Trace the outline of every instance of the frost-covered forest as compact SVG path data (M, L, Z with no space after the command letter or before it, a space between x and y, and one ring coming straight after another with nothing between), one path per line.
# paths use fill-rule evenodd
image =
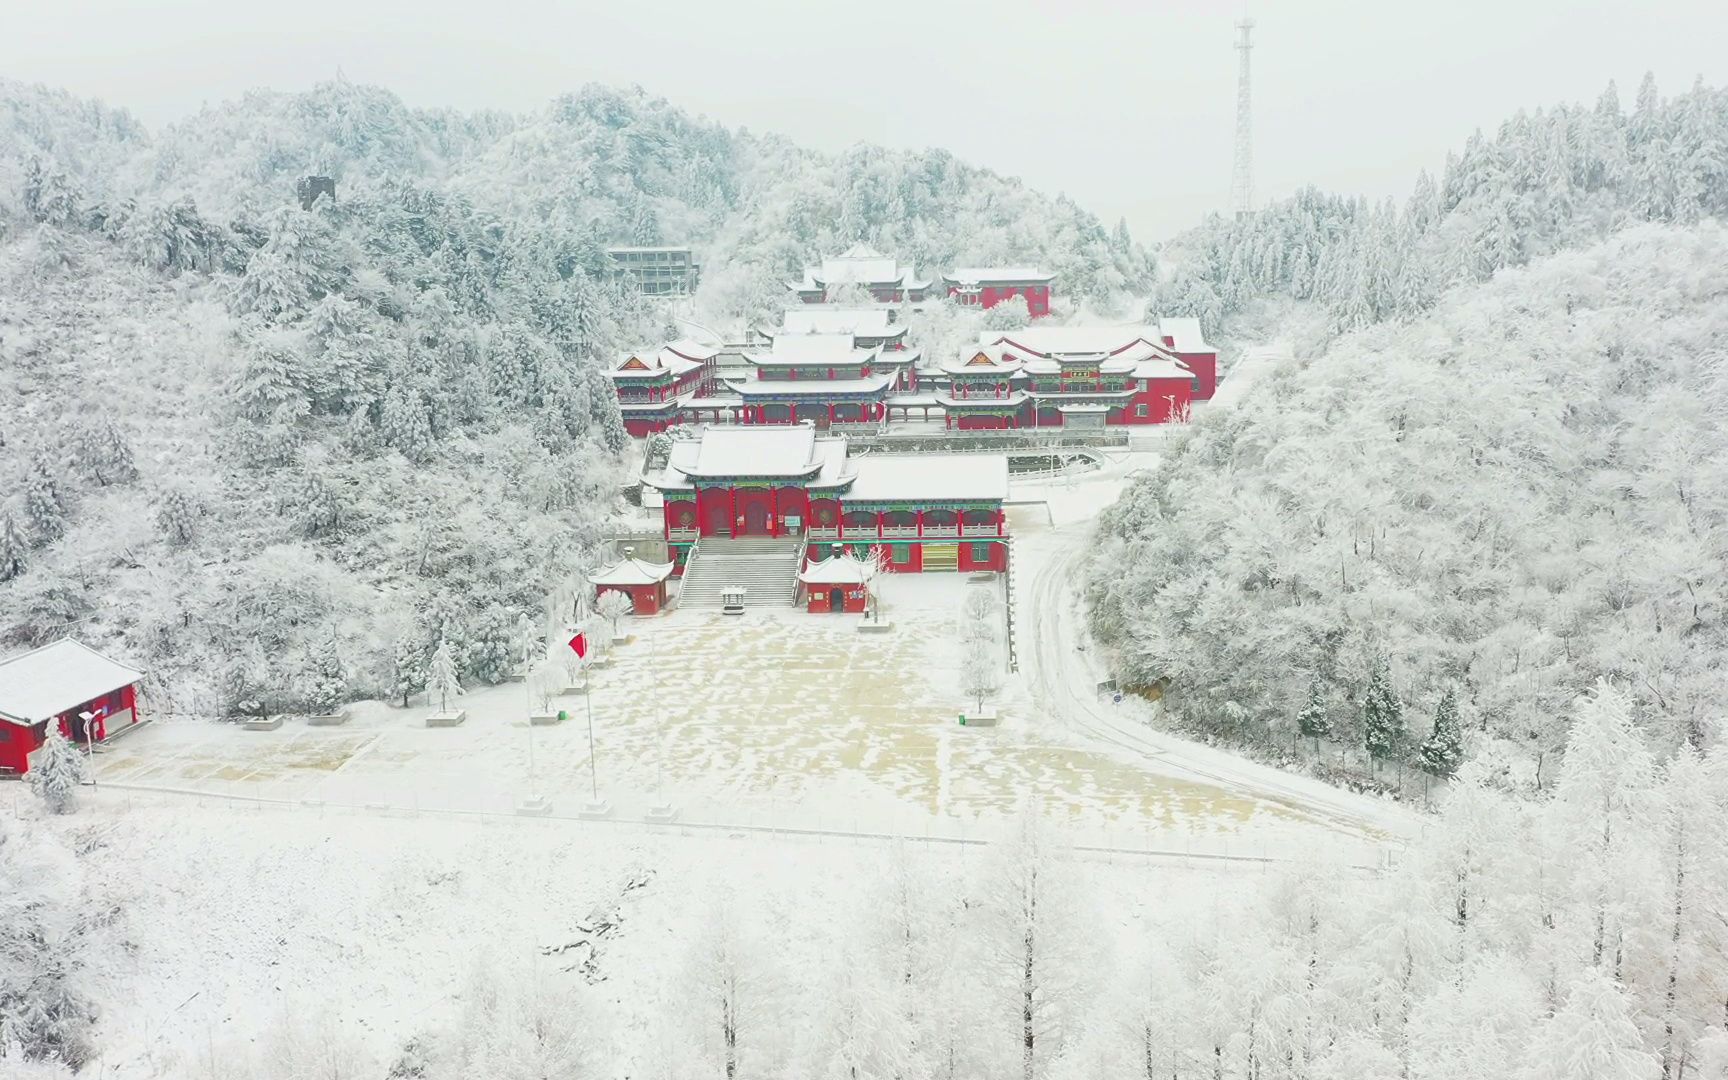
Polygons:
M1075 206L935 152L913 155L861 147L834 159L697 119L643 93L588 88L527 117L411 110L383 89L332 82L303 94L253 93L152 134L125 113L36 86L0 82L0 486L0 641L25 645L72 633L148 665L158 713L299 709L314 698L402 695L422 684L432 649L450 639L466 680L501 678L515 621L588 561L615 503L624 438L601 360L668 334L666 315L608 281L607 243L692 243L709 266L703 313L718 319L769 315L802 264L864 239L931 269L959 260L1044 260L1079 294L1107 306L1150 287L1150 258ZM294 187L302 174L332 175L338 194L302 211Z
M1718 734L1725 683L1722 581L1728 522L1723 366L1728 347L1728 235L1710 216L1728 209L1728 94L1702 88L1663 102L1648 82L1627 117L1609 92L1594 110L1562 108L1509 122L1497 141L1473 140L1436 189L1424 180L1405 213L1305 193L1245 223L1212 226L1180 243L1211 252L1205 274L1176 277L1177 290L1220 288L1202 304L1216 313L1286 292L1329 311L1331 345L1278 371L1235 411L1201 417L1161 468L1131 488L1106 518L1091 588L1093 621L1126 677L1162 688L1176 715L1194 729L1328 761L1351 747L1366 772L1416 765L1444 775L1451 767L1423 755L1442 701L1452 693L1464 742L1510 768L1523 786L1543 786L1565 741L1564 703L1602 677L1626 688L1658 746L1703 745Z
M1498 271L1596 240L1635 222L1691 223L1728 213L1728 91L1697 84L1684 94L1663 99L1652 76L1645 77L1628 112L1611 82L1594 106L1563 105L1512 116L1492 138L1476 133L1459 152L1449 154L1438 183L1424 171L1403 207L1306 189L1241 219L1214 218L1164 246L1163 257L1171 271L1153 303L1161 313L1199 316L1209 328L1268 299L1311 302L1324 313L1327 333L1339 333L1392 318L1408 319L1429 309L1451 287L1486 280Z

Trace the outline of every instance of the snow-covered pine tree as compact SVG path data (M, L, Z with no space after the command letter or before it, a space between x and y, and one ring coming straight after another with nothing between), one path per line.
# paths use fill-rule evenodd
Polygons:
M305 696L310 709L317 715L330 715L348 700L348 677L341 653L341 647L336 633L334 628L320 640L312 659Z
M32 788L52 814L70 814L75 808L77 789L86 778L86 765L83 757L63 732L58 721L49 721L43 744L34 754L28 777Z
M439 644L430 661L427 679L428 693L438 702L440 713L448 712L450 700L462 693L455 660L450 644L446 639Z
M1301 737L1313 739L1315 754L1319 753L1319 740L1331 734L1331 726L1325 705L1322 686L1318 679L1310 681L1307 701L1297 715L1296 720L1298 731Z
M1458 704L1455 687L1448 686L1436 709L1431 733L1419 747L1418 765L1426 773L1434 777L1448 778L1454 775L1463 759L1463 746Z
M1362 714L1365 746L1375 766L1383 759L1395 756L1404 744L1406 733L1402 712L1402 704L1392 687L1389 663L1385 656L1376 654L1371 664L1369 683L1363 699Z
M396 638L393 652L392 671L392 691L395 696L399 696L404 708L408 706L411 695L425 686L427 680L423 655L419 644L413 635L404 634Z
M10 506L0 506L0 582L10 581L22 574L25 568L28 546L15 514Z
M38 455L33 461L24 482L23 504L25 521L38 547L50 543L64 534L67 523L67 510L54 472L46 458Z
M201 506L188 490L176 485L164 487L157 492L155 500L155 520L158 530L170 546L183 547L191 543L196 533L197 520L201 512Z
M104 413L97 418L88 430L80 433L75 444L75 452L79 469L99 486L128 482L136 478L137 472L132 451L126 438L109 415Z

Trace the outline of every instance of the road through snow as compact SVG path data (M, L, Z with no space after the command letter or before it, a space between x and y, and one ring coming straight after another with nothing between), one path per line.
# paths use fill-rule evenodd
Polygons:
M1098 514L1115 499L1134 472L1156 464L1156 454L1132 453L1115 457L1103 470L1081 478L1015 488L1015 499L1047 499L1057 524L1052 528L1021 533L1016 548L1016 606L1022 619L1019 633L1021 669L1042 718L1085 740L1114 749L1174 778L1197 781L1266 800L1341 832L1357 836L1409 839L1421 834L1422 816L1398 804L1346 791L1310 778L1295 775L1156 729L1159 705L1128 696L1119 705L1095 692L1097 684L1109 676L1095 660L1084 621L1079 590L1090 539ZM1274 346L1250 351L1225 385L1235 384L1227 395L1220 393L1222 408L1235 404L1258 376L1289 357L1285 348Z

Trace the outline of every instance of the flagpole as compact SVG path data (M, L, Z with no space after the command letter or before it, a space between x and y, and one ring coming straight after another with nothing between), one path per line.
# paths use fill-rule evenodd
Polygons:
M589 675L584 695L590 750L591 794L593 802L598 803L597 784L597 776L592 708L593 681L591 675Z

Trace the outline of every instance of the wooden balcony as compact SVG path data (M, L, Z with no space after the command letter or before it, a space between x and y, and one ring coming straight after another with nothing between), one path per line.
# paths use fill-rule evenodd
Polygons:
M881 526L880 533L881 538L906 539L917 539L920 534L918 528L914 525L909 526L893 525Z
M667 536L668 541L677 543L696 542L699 538L699 529L693 528L672 527L668 529Z
M934 525L926 523L923 527L922 535L926 537L943 538L958 538L961 534L959 525Z
M966 524L962 526L962 535L966 537L998 537L1002 535L1002 527L997 524Z
M827 526L814 525L807 528L806 533L807 539L814 540L838 540L840 536L840 530L838 526L831 525Z

